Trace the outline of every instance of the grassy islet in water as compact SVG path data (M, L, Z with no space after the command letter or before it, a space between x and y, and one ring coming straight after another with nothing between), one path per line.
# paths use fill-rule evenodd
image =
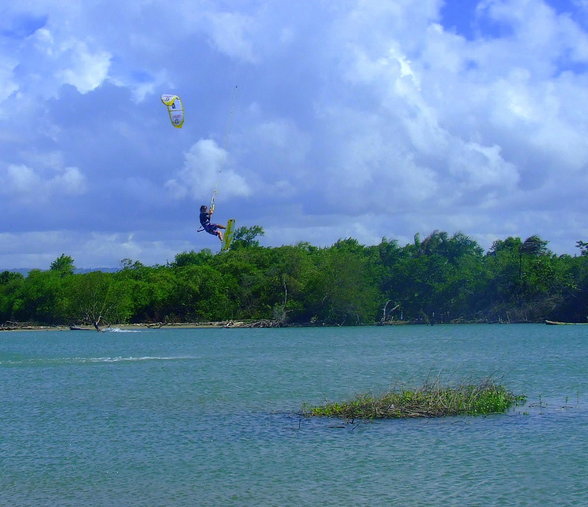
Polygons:
M304 415L312 417L333 417L349 419L369 419L435 417L466 415L485 415L505 412L514 405L525 400L525 395L515 395L504 387L491 380L486 379L477 383L467 383L451 387L441 385L438 380L433 382L426 382L422 387L413 390L403 389L394 389L378 396L370 394L361 394L351 401L327 404L315 407L304 406L302 411Z

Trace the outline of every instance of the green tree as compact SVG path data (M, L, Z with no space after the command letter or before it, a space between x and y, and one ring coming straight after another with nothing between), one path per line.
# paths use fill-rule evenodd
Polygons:
M192 251L188 252L184 252L180 253L175 256L174 262L171 263L171 267L174 268L182 267L190 265L203 265L210 264L213 256L210 249L204 249L199 252Z
M133 310L132 299L129 286L117 282L114 274L97 271L84 274L74 275L66 280L66 289L68 296L68 303L65 315L68 322L73 323L97 324L126 323L132 316Z
M271 319L271 309L267 304L268 288L268 282L265 271L271 263L271 255L269 249L254 247L236 249L215 257L214 267L222 274L228 287L237 312L233 318L250 319Z
M583 255L558 257L547 248L547 242L535 234L524 241L515 237L495 241L486 256L475 241L461 233L451 235L442 231L434 231L422 240L417 233L413 242L401 247L396 241L383 239L380 244L366 247L353 238L341 239L329 248L318 248L306 243L275 248L262 248L256 238L264 231L257 226L240 229L235 249L215 256L209 250L183 252L176 255L174 262L164 266L145 266L141 262L123 259L120 272L73 274L73 259L63 254L52 263L48 271L32 270L27 276L6 272L0 273L0 320L38 321L47 325L75 321L92 322L99 318L110 322L195 321L239 319L273 319L283 323L318 323L348 325L374 322L394 308L396 317L425 321L485 320L536 321L546 318L583 322L588 315L588 259L585 242L577 242Z
M23 281L24 277L21 273L8 271L3 271L0 275L0 285L5 285L16 280Z
M213 267L208 265L186 265L174 269L175 286L168 302L167 314L175 316L177 320L181 320L194 322L222 320L228 320L234 317L236 307L230 297L230 292L227 286L225 277Z
M22 287L25 279L23 274L5 271L0 274L0 322L15 320L15 309L19 309L22 305Z
M18 304L13 306L13 316L15 320L22 321L30 321L45 324L60 324L66 304L66 294L63 289L65 279L62 272L55 270L43 271L34 269L30 271L28 275L20 286L14 296Z
M401 248L394 242L383 242L379 247L379 257L381 265L381 287L387 302L394 302L394 307L403 317L413 320L421 319L427 322L443 322L462 317L469 310L468 306L478 285L482 269L483 251L476 242L461 233L457 233L450 237L445 231L434 231L422 241L419 235L415 235L414 242Z
M258 238L262 237L265 233L262 227L258 225L253 225L255 226L249 227L243 226L236 229L233 237L231 249L236 249L246 247L259 246L259 242Z
M573 257L564 255L559 258L558 269L563 273L562 277L566 282L562 290L562 296L560 304L555 308L548 317L551 320L557 320L569 322L581 322L583 323L588 321L588 255L575 256Z
M536 256L546 255L550 253L547 248L548 241L543 240L537 235L533 235L526 239L520 247L520 252L527 255Z
M584 256L588 256L588 242L585 242L580 240L576 242L576 247L580 249L581 251L581 255Z
M50 266L50 270L58 272L62 275L69 275L73 274L75 268L74 263L74 259L71 257L63 254L57 258L52 262Z
M376 321L375 320L382 297L376 287L368 261L363 252L353 252L345 246L338 245L318 252L314 258L316 267L315 276L308 282L307 295L305 305L312 316L310 321L317 321L329 324L346 325L354 325Z
M132 268L123 269L117 273L117 280L121 281L131 295L133 308L132 319L136 322L163 322L173 314L174 309L170 305L176 285L176 281L173 271L165 266L156 266L150 267L134 264Z
M318 270L313 262L313 258L319 249L311 248L306 244L300 244L295 246L282 246L271 251L271 259L265 270L267 297L264 298L264 305L271 310L273 319L283 324L290 322L299 322L304 321L304 300L307 289L312 279L317 276Z

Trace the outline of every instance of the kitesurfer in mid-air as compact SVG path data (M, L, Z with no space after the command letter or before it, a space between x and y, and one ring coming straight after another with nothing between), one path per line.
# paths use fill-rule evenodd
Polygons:
M200 212L199 219L203 229L210 234L217 236L222 243L223 239L223 233L218 229L226 229L226 227L222 225L218 224L214 224L210 222L213 211L209 211L206 205L202 205L200 208Z

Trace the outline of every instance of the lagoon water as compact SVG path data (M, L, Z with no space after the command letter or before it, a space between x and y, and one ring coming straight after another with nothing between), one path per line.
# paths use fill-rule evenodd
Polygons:
M356 505L588 505L588 326L502 325L462 325L341 328L245 329L171 329L99 333L73 331L7 332L0 335L0 506L33 506ZM380 392L392 386L416 387L437 375L448 382L492 376L514 392L528 395L527 403L504 415L380 421L346 424L330 419L307 419L297 415L303 404L347 399L364 391Z

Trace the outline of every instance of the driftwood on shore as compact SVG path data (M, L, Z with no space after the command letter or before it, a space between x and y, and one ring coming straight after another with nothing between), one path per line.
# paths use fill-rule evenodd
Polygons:
M152 329L158 329L164 327L202 327L225 328L270 328L283 327L282 323L276 320L266 319L260 319L262 320L250 321L241 321L237 320L219 321L188 323L175 323L165 322L148 323L143 326Z
M42 325L37 323L8 321L0 324L0 331L10 331L29 330L33 331L52 330L56 331L65 330L103 331L113 327L124 329L159 329L164 327L169 328L268 328L295 327L311 327L324 326L324 324L290 324L274 319L261 319L256 321L242 320L214 321L200 322L159 322L111 324L105 328L95 325L98 323L74 325ZM375 325L388 326L427 324L421 321L390 320L383 322L379 322ZM550 325L588 325L588 323L575 323L552 321L544 321L544 323ZM473 322L467 321L461 322L457 321L450 324L471 323L496 323L488 321L481 321Z
M22 322L6 321L0 325L0 331L7 331L30 330L57 330L66 329L66 326L62 326L40 325L35 323L27 322Z
M242 321L238 320L218 321L201 322L191 323L179 323L161 322L145 324L145 327L153 329L153 328L172 327L196 327L229 328L272 328L283 327L283 324L279 320L265 319L262 319L254 321Z
M565 322L557 321L545 320L545 324L550 325L588 325L588 322Z
M233 321L229 321L223 326L226 327L251 328L272 328L281 327L282 325L279 321L275 320L265 319L252 322Z
M159 329L164 327L171 328L273 328L282 327L283 325L279 320L262 319L254 321L241 321L237 320L206 322L192 322L188 323L178 322L163 322L141 323L110 325L105 328L101 328L95 324L63 325L42 325L30 322L21 322L7 321L0 324L0 331L11 331L28 330L32 331L49 330L98 331L103 331L113 327L125 329Z

